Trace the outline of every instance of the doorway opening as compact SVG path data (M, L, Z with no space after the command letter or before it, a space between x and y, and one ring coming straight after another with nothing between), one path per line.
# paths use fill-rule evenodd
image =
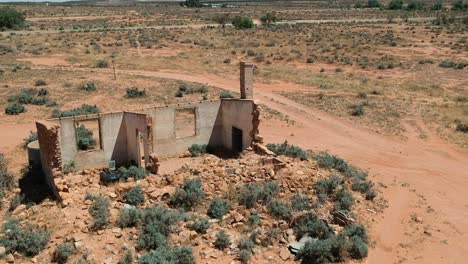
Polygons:
M235 127L232 127L232 151L237 153L242 152L243 148L243 132L242 130Z

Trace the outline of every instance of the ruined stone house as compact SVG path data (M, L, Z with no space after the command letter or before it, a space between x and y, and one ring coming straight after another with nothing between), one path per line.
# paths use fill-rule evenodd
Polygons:
M253 98L253 75L254 65L247 63L240 63L240 89L241 99L224 99L210 100L180 104L158 106L131 111L113 112L36 121L39 144L29 149L30 162L42 168L49 186L54 189L54 177L62 173L64 166L73 163L77 170L103 168L132 164L142 167L148 166L150 156L172 156L186 151L192 144L207 145L214 151L222 151L239 152L247 148L258 139L259 112ZM95 148L84 150L80 149L77 143L77 129L83 124L92 128L96 137Z

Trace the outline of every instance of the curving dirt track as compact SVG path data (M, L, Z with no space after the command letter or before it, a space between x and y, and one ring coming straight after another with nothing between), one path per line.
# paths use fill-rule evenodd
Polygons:
M468 202L465 192L468 186L468 153L440 139L423 124L417 117L402 121L406 129L405 139L381 135L312 108L297 103L274 93L274 90L301 89L301 86L285 83L267 84L255 83L255 96L261 103L286 115L301 125L282 127L274 122L262 123L261 132L267 142L281 142L287 139L291 143L317 151L325 150L342 157L363 168L368 169L382 194L388 201L388 206L381 217L370 212L368 218L375 222L371 227L372 246L366 263L465 263L468 255ZM206 74L200 75L170 71L153 71L119 70L119 74L161 77L203 83L238 92L239 80ZM107 71L94 69L65 67L61 70L80 71ZM423 139L419 137L421 130L428 136Z

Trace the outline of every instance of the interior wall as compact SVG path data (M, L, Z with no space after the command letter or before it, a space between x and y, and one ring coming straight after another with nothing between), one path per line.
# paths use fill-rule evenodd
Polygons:
M144 149L140 150L144 153L145 159L146 164L149 158L148 147L146 147L148 143L147 118L146 114L126 112L124 114L124 121L126 129L126 138L127 152L126 157L127 161L134 161L137 165L140 158L138 150L139 144L137 136L137 130L142 133L143 137Z
M222 120L222 145L227 149L232 150L232 128L233 126L241 130L242 130L242 135L243 149L248 148L251 144L253 140L250 134L250 132L254 129L253 124L253 119L254 103L252 100L230 99L224 99L221 104Z

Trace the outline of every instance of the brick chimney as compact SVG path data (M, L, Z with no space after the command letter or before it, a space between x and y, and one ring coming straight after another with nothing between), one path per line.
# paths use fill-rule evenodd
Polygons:
M241 99L253 99L253 72L255 65L250 63L245 62L241 62L240 65L240 87Z

